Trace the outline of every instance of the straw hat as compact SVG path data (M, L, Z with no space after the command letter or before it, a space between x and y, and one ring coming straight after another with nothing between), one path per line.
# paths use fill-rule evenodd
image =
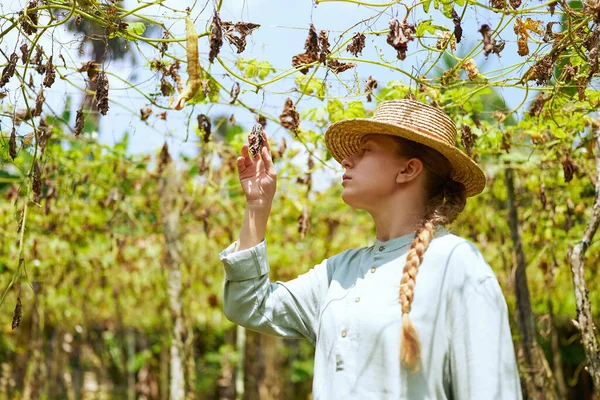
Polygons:
M482 192L487 182L484 173L470 157L456 147L456 140L457 132L454 122L442 111L430 105L416 101L404 99L381 102L372 119L360 118L343 120L333 124L326 130L325 139L327 148L334 158L341 163L343 159L357 152L361 144L362 137L368 134L383 134L397 136L423 144L436 150L446 157L452 166L451 179L464 184L468 197L476 195Z

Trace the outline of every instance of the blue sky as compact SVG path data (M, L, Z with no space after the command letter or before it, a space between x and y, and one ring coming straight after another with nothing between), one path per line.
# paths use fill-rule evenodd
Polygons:
M268 0L224 0L221 15L222 20L257 22L261 27L248 38L248 45L243 54L236 55L232 46L225 42L220 55L236 73L235 61L239 57L269 60L279 72L290 68L292 56L302 52L309 24L313 23L317 30L325 29L329 31L332 44L344 30L377 13L381 9L340 2L327 2L316 5L306 0L283 2ZM212 116L219 114L234 114L238 123L248 131L254 122L254 116L243 108L224 105L199 105L179 111L168 111L166 122L152 116L145 122L140 121L138 111L149 103L137 92L116 79L110 78L111 98L127 108L111 102L109 114L101 119L100 141L109 145L119 140L125 131L130 131L129 151L133 153L155 153L167 139L172 152L196 152L194 129L196 114L203 113ZM294 79L297 73L268 87L266 91L254 93L251 86L243 84L240 100L272 116L278 116L287 97L296 98ZM135 83L140 91L155 92L160 78L149 69L144 60L157 57L157 51L143 44L139 49L133 48L138 64L132 66L131 61L107 62L107 69ZM396 60L395 52L385 41L385 35L368 35L362 59L376 60L379 56L406 71L417 73L426 61L427 52L419 50L417 40L409 43L407 60L403 61ZM498 25L499 16L486 10L470 7L462 24L464 38L455 54L462 54L481 43L480 26L485 23L493 28ZM357 77L361 91L369 75L375 76L381 87L391 80L407 81L404 75L389 69L360 62L357 67L339 75L354 93ZM522 59L516 52L516 38L511 23L500 37L508 42L501 58L492 54L485 63L483 55L475 59L481 71L493 70L514 64ZM60 52L70 64L77 65L88 58L77 56L78 43L74 41L73 34L60 27L53 32L53 42L47 37L42 43L46 51ZM56 112L63 109L67 96L73 96L73 112L79 104L83 92L57 78L56 84L46 91L47 105ZM185 37L184 15L175 13L165 7L155 5L144 10L144 14L164 21L176 37ZM405 17L405 7L397 3L378 18L367 23L360 23L344 37L348 37L355 32L387 29L391 16ZM419 5L416 13L412 13L408 21L415 24L431 18L433 23L453 29L453 23L432 7L428 16ZM191 11L198 31L202 31L209 25L213 7L212 3L197 2ZM327 80L329 94L342 97L349 95L349 90L330 73ZM509 106L514 107L522 101L525 91L521 89L501 90ZM25 6L25 1L0 0L1 13L17 12ZM234 80L223 76L225 70L216 62L209 69L229 89ZM5 52L11 52L20 46L21 39L8 35L1 44ZM269 123L266 133L276 141L288 134L287 130ZM199 45L202 65L206 68L208 64L208 39L200 38ZM182 10L195 3L178 0L166 0L162 3L171 8ZM7 100L12 104L24 105L14 84ZM304 98L299 105L300 110L322 104L318 99ZM83 82L78 73L71 73L68 77L83 88ZM183 58L185 54L181 46L172 45L170 50ZM130 8L144 4L129 0L123 4ZM522 8L541 4L537 1L523 2ZM0 120L5 131L10 121L5 118ZM326 69L322 68L316 76L324 77ZM190 117L189 141L185 141ZM26 127L21 127L20 134L25 134ZM434 47L435 39L429 39L429 43ZM352 57L346 51L343 56Z

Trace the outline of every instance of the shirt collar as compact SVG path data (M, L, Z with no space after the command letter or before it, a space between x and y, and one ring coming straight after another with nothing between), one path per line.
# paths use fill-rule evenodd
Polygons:
M384 241L375 238L375 242L373 246L373 250L379 253L385 253L398 250L402 248L408 247L412 242L414 238L415 231L411 232L411 233ZM442 225L437 225L434 234L434 238L448 233L446 229Z

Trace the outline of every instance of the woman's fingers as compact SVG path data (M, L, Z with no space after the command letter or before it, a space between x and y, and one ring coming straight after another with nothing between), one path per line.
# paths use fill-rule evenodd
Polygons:
M237 158L237 163L238 171L240 174L243 173L246 168L245 162L245 158L241 156Z
M253 163L251 158L249 154L248 145L246 144L244 144L242 148L242 155L244 158L246 168L247 167L251 165Z
M264 163L265 167L265 169L269 174L270 175L274 175L275 171L271 155L270 149L266 146L261 149L262 151L262 159Z

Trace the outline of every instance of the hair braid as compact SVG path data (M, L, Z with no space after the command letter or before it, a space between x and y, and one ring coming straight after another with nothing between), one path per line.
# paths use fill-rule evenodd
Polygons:
M454 221L464 208L466 204L466 191L464 185L448 179L439 194L431 199L430 210L425 216L422 223L415 233L415 237L408 252L404 268L399 291L400 304L402 308L402 319L400 356L401 362L415 373L420 369L420 360L421 346L417 331L409 317L411 306L414 296L414 289L416 282L416 276L426 251L434 235L435 226L448 224Z

